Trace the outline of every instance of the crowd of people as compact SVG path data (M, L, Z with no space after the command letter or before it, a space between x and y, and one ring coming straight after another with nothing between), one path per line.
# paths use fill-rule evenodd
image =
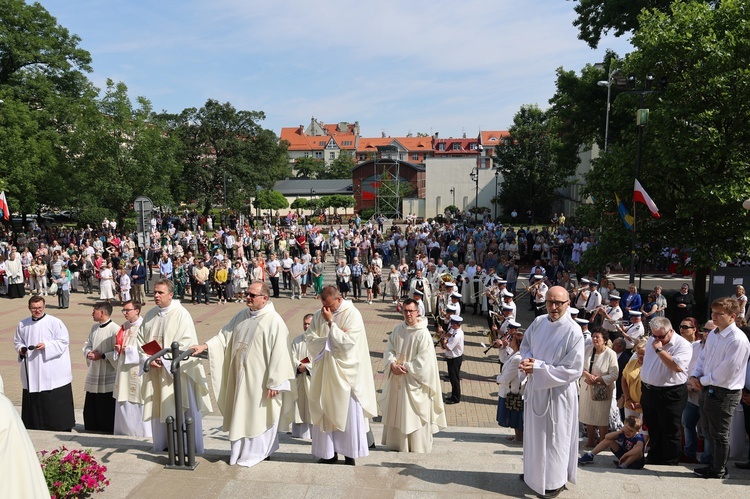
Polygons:
M153 341L208 353L213 389L230 441L230 463L251 466L269 457L278 447L278 430L290 427L295 437L312 439L312 452L321 462L334 463L342 453L348 465L367 455L373 441L368 424L381 410L384 427L382 445L398 451L431 452L433 434L446 426L444 405L460 404L464 339L463 324L467 315L482 316L489 331L488 345L499 350L497 423L514 431L507 439L524 445L524 481L538 493L552 498L576 479L577 465L593 462L596 454L611 449L622 468L701 461L706 465L694 471L705 479L726 477L730 437L728 420L739 404L744 410L746 431L750 432L750 345L743 330L747 299L740 285L735 296L712 303L712 320L700 329L691 312L696 302L687 284L669 301L658 286L644 299L632 283L623 293L607 278L576 272L580 257L595 241L589 231L558 223L550 228L518 230L485 220L483 224L416 222L386 230L381 219L324 229L316 224L252 227L234 219L210 233L187 219L167 217L152 223L149 248L139 248L134 234L124 235L109 222L96 229L63 230L13 238L5 262L8 294L23 296L28 289L31 317L18 325L15 345L25 368L23 418L28 428L67 430L73 426L71 380L65 325L44 311L50 283L56 283L60 309L67 306L65 291L93 292L97 280L100 298L93 310L94 325L84 350L88 366L84 423L87 430L153 437L155 451L166 447L165 417L176 414L171 404L172 379L157 359L143 376L136 372L146 357L142 347ZM394 304L404 318L389 335L384 356L386 380L380 397L375 393L364 323L358 308L380 298ZM185 364L187 387L183 410L193 419L197 451L202 451L201 415L211 411L207 378L198 358ZM244 302L245 306L216 336L200 344L186 304ZM320 307L304 317L303 330L293 338L272 303L283 295L288 299L318 298ZM450 393L442 394L437 359L440 350L446 361ZM525 299L536 318L525 330L518 321L518 308ZM154 308L141 316L147 284L155 273ZM127 321L119 327L110 320L117 296ZM590 450L579 457L578 439L582 427ZM517 285L522 267L530 268L526 290ZM248 382L262 378L262 388ZM13 263L20 262L21 281ZM704 445L699 453L699 431Z

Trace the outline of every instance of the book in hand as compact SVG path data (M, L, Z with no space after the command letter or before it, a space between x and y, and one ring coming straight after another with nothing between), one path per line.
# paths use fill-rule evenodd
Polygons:
M162 350L162 346L155 340L150 342L143 345L142 348L143 351L150 356L154 355L158 353Z
M310 363L310 361L309 357L306 357L299 362L302 364L306 364Z

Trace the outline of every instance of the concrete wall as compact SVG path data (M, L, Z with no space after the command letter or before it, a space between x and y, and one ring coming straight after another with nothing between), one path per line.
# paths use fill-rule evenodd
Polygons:
M476 158L428 158L425 162L425 200L424 217L431 218L443 213L446 207L454 203L450 189L455 186L455 205L462 210L466 210L475 206L476 198L476 184L470 177L471 170L476 167L477 162ZM480 169L479 174L479 206L483 206L493 209L491 201L495 194L495 171L491 169ZM502 184L502 176L498 177L498 191Z

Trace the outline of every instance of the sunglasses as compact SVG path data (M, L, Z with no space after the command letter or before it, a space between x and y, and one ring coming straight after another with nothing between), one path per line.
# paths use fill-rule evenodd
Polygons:
M682 329L696 329L693 326L689 325L680 325L679 328Z
M264 297L268 295L256 294L252 293L248 292L247 291L246 296L252 299L256 298L257 297Z

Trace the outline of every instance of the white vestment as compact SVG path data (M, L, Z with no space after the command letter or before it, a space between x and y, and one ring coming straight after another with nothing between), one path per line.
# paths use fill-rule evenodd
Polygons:
M356 443L356 456L341 451L345 456L353 458L368 455L366 437L367 425L363 419L377 417L377 406L372 368L364 324L360 313L349 300L343 300L334 314L331 327L322 317L320 310L316 312L305 335L308 354L312 359L312 373L308 400L313 426L313 454L324 459L331 458L339 448L335 446L339 439L336 433L343 433L346 440ZM328 446L325 455L316 454L316 435L326 434L332 437L333 447Z
M116 362L113 355L114 351L115 337L120 328L113 321L109 321L104 327L97 323L92 326L90 333L82 349L87 366L87 373L84 385L84 391L92 393L105 393L112 392L115 383L116 371ZM91 351L97 351L105 355L105 359L93 360L86 358Z
M139 375L140 367L140 358L138 352L138 332L144 319L140 317L134 324L127 322L122 326L123 330L122 352L117 357L117 372L114 387L113 395L117 402L115 412L114 435L128 435L142 437L152 437L151 425L143 421L143 402L141 394L141 385L142 379Z
M422 300L424 304L426 314L431 314L433 310L432 305L432 297L431 284L429 278L423 277L419 279L415 278L411 280L408 296L413 297L415 290L419 290L424 293ZM421 283L421 288L417 285Z
M34 446L20 417L12 402L5 395L0 393L0 478L4 497L22 499L50 498L50 496L46 483Z
M293 411L292 436L299 438L311 439L311 419L308 399L308 395L310 387L310 378L312 370L311 365L311 360L308 356L304 332L294 339L291 345L292 360L295 367L295 386L296 399L293 403ZM305 371L301 373L296 370L299 365L305 365Z
M138 334L139 347L154 340L164 347L170 347L173 342L177 342L181 351L199 343L191 315L177 300L173 300L169 306L164 308L155 307L146 314ZM144 404L143 409L144 421L152 421L152 429L155 451L162 451L166 446L166 426L162 424L168 416L175 417L174 384L169 361L163 360L164 366L159 368L151 367L149 371L143 373L141 392ZM193 418L193 429L195 436L196 453L203 453L202 416L212 411L204 368L199 359L190 357L181 362L182 408L186 415ZM141 352L141 366L149 356Z
M248 308L236 314L218 334L207 341L212 377L212 383L218 406L223 416L223 430L229 432L229 439L232 443L230 464L253 466L267 457L279 447L277 434L283 399L280 394L270 399L266 396L268 389L290 391L290 380L295 378L288 342L288 328L270 301L261 309L254 312Z
M397 325L389 336L383 358L387 374L379 400L383 415L382 422L384 426L382 444L399 451L426 453L431 451L432 435L447 426L436 354L432 337L427 328L427 320L421 317L415 326L409 327L403 322ZM393 363L404 366L408 373L401 375L395 375L390 371Z
M526 331L520 349L522 359L535 358L533 374L528 375L524 398L524 479L527 485L539 494L562 487L568 481L576 484L578 449L578 398L577 381L582 375L584 364L584 340L580 326L571 319L567 311L559 320L551 322L546 314L536 318Z
M26 379L26 371L23 365L23 360L19 359L21 366L21 375L22 387L32 393L52 390L66 385L72 382L71 362L69 352L69 332L61 320L46 314L35 322L31 317L23 319L18 325L14 338L14 346L17 353L21 347L34 346L42 342L46 347L42 350L29 350L27 354L28 371L29 379Z

